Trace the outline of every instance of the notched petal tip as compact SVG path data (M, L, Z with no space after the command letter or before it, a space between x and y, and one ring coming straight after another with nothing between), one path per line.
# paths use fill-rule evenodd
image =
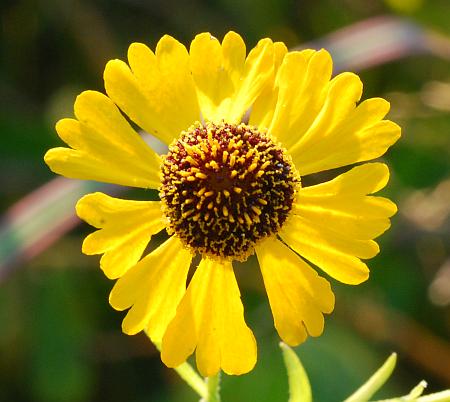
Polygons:
M276 329L283 341L290 345L295 346L305 341L308 335L316 337L323 333L325 321L324 314L330 313L333 309L335 299L329 281L321 276L287 246L279 240L268 239L256 248L256 252L272 312Z
M169 325L163 337L161 359L168 367L175 367L183 363L196 349L196 360L198 369L203 376L210 376L216 374L221 368L225 373L237 375L245 373L251 370L256 362L256 342L252 332L245 322L243 308L238 287L230 261L222 263L204 257L196 270L187 290L177 309L176 315ZM184 342L180 342L180 336L184 338Z

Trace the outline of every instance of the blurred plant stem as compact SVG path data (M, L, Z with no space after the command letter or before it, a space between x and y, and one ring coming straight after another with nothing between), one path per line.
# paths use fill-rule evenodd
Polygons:
M406 396L391 399L376 401L377 402L404 402L408 401L421 402L450 402L450 390L447 390L436 393L423 396L420 396L424 389L421 390L419 395L413 394L414 389L411 393Z
M218 399L211 399L210 396L212 384L209 384L209 378L205 380L200 376L187 361L174 369L181 378L202 398L201 401L210 402L220 402L220 398ZM151 342L154 344L158 351L161 351L161 344L152 340L147 332L145 332ZM218 388L219 379L217 379L216 383L216 388Z
M202 398L200 402L219 402L221 401L220 394L220 378L221 374L220 372L214 376L208 377L207 376L206 381L207 393L206 398Z
M179 366L174 369L181 378L201 397L202 397L202 401L208 402L213 401L219 401L219 399L208 399L210 392L210 387L207 380L206 383L193 368L189 363L185 362Z

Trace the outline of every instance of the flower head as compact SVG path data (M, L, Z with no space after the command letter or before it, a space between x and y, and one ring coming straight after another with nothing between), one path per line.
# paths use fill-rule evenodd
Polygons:
M286 344L299 345L308 335L317 336L323 332L325 314L333 311L334 297L329 284L310 264L343 283L358 284L368 279L369 271L363 260L376 256L380 249L374 239L388 228L396 207L389 199L370 195L384 188L390 176L386 165L379 163L360 164L330 180L317 185L302 186L302 178L315 173L371 160L382 155L400 137L400 127L384 118L390 108L388 102L376 97L359 103L363 84L354 73L342 73L331 79L332 63L329 52L309 50L288 53L284 44L263 38L247 55L242 37L230 31L221 43L209 34L200 34L192 42L189 50L170 36L164 36L158 43L155 54L143 44L133 43L128 50L128 65L120 60L109 61L104 72L106 95L92 91L83 92L75 102L75 119L63 119L56 125L57 133L70 147L49 150L44 159L53 171L64 176L159 190L160 201L132 201L114 198L102 193L87 194L77 204L77 215L99 230L87 236L83 244L85 254L103 254L99 264L107 276L117 281L110 294L110 303L117 310L129 309L123 323L124 333L133 334L145 329L153 341L162 345L162 361L174 368L196 351L197 366L204 376L214 375L220 368L231 375L249 372L256 362L256 342L244 319L244 310L231 263L256 253L278 333ZM147 132L169 145L166 155L158 156L132 127L124 115ZM170 238L143 256L152 236L165 228ZM186 289L189 268L195 254L202 259Z
M262 239L277 233L288 216L293 204L299 177L290 159L286 157L284 150L269 137L256 129L243 124L235 125L224 123L217 124L209 122L203 125L197 124L184 133L169 147L169 151L163 159L160 193L169 232L175 234L195 253L200 253L204 256L243 260L253 253L255 245Z

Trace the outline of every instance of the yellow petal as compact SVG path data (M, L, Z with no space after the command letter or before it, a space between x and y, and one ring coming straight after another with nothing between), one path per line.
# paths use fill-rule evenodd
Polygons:
M297 215L292 215L279 233L281 237L292 249L336 279L344 283L351 284L358 284L366 280L369 275L369 271L366 265L358 258L370 258L377 254L379 249L376 243L370 240L357 240L336 231L331 230L325 226L321 226L316 222L309 221Z
M251 370L256 362L256 343L252 333L245 323L240 294L231 263L214 261L209 259L202 259L177 310L175 317L169 325L163 338L161 358L168 367L176 367L182 363L197 349L196 355L197 367L203 376L213 376L221 369L228 374L242 374Z
M386 214L389 209L390 205L383 206L378 203L373 203L369 197L348 197L328 198L316 197L312 198L299 195L298 200L293 208L293 213L301 216L307 220L335 231L343 233L349 237L361 240L368 240L376 238L386 231L390 226L390 222L388 218L380 214L380 210ZM380 202L380 196L375 199ZM386 204L390 204L388 199Z
M160 75L159 92L149 94L156 109L156 117L162 119L176 137L184 130L200 119L200 110L196 94L195 86L190 68L189 59L189 55L185 46L170 36L166 35L160 39L157 45L155 54Z
M252 105L261 92L272 75L274 68L274 47L273 42L269 39L264 39L259 41L256 47L252 49L246 59L239 86L232 98L229 112L224 117L225 121L235 123L240 122L243 116Z
M159 343L169 323L175 315L176 308L186 290L186 281L192 255L176 237L172 237L140 261L117 281L110 294L110 303L116 310L123 310L131 307L124 320L122 326L124 332L131 335L139 332L145 328L153 341Z
M293 213L327 228L344 234L349 237L364 240L368 240L376 238L389 228L390 224L389 218L396 212L396 206L391 201L381 197L372 197L364 196L380 190L385 186L389 178L389 172L386 165L379 163L369 163L354 168L330 181L321 184L300 189L293 207Z
M105 88L110 98L137 124L150 133L156 136L168 144L184 130L200 119L200 113L194 85L189 66L189 58L186 48L172 37L165 35L158 43L155 55L143 44L132 44L129 49L128 56L132 70L123 62L119 60L113 60L108 63L104 71Z
M77 203L76 210L79 217L95 227L101 229L86 237L83 243L83 253L90 255L95 254L104 254L100 261L100 266L108 278L112 279L120 277L132 266L137 263L149 242L152 235L163 229L165 225L163 220L160 201L131 201L114 198L102 193L92 193L81 198Z
M246 55L246 48L245 43L240 35L230 30L224 37L222 44L223 64L224 70L228 72L229 76L235 87L237 87L239 83L244 72L245 61Z
M203 33L196 36L192 42L190 48L190 64L196 87L202 115L206 120L215 121L220 121L229 106L230 98L235 91L234 83L231 79L229 72L223 67L224 63L221 45L218 40L208 33Z
M159 187L159 171L160 159L131 127L110 99L100 93L93 91L86 91L79 95L75 103L75 114L78 120L70 119L62 119L56 124L56 129L60 137L74 149L64 148L56 148L49 150L45 156L45 160L53 172L72 178L86 179L137 187L154 188Z
M284 244L274 238L270 238L256 247L256 252L262 273L276 328L283 341L290 345L295 346L304 341L307 335L306 330L312 336L318 336L323 332L324 322L323 313L330 313L334 307L334 296L328 281L321 277L305 262Z
M358 196L372 194L384 188L389 180L389 172L388 168L384 163L368 163L355 167L331 180L314 186L305 187L300 190L302 195L312 197L322 196L329 197L344 196L342 195L351 196L351 195Z
M280 68L276 79L280 89L275 111L269 130L288 149L303 137L315 121L325 101L332 70L332 60L328 52L323 49L317 52L306 51L290 53L286 55Z
M322 50L317 51L313 49L304 49L300 51L307 61L308 61L308 63L312 56L319 52L325 53L327 51L324 49L320 49Z
M352 110L352 106L358 94L358 86L355 78L353 97L347 99L347 109L341 108L339 113L322 113L316 120L320 120L305 136L305 138L292 147L289 151L300 173L304 175L343 166L354 163L373 159L383 155L390 146L397 141L400 136L400 127L389 120L382 120L389 110L389 103L383 99L379 98L368 99ZM340 91L336 91L336 105L340 102L338 92L346 93L345 85ZM333 103L330 102L330 111Z
M320 111L316 117L313 123L306 132L304 136L297 142L296 147L303 149L302 147L306 147L309 143L313 144L319 139L329 136L356 107L356 103L360 100L362 93L362 82L356 74L346 72L338 75L329 83L325 101Z
M370 259L379 253L379 248L376 242L369 240L363 240L357 239L346 234L344 230L336 231L329 227L325 224L321 225L318 221L311 221L300 215L291 215L291 218L286 226L286 231L292 230L292 227L297 226L297 230L304 229L304 233L303 238L310 236L310 240L315 239L321 243L318 247L329 248L338 251L342 253L352 255L364 259Z
M271 123L277 102L278 98L278 87L275 82L278 70L287 52L286 46L281 42L274 42L274 69L270 78L267 82L259 96L256 99L252 106L249 123L250 125L258 127L262 129L268 129Z
M203 117L207 120L214 121L224 120L231 123L238 123L264 88L273 71L274 58L273 54L274 48L273 43L268 39L260 41L245 60L245 45L241 37L233 32L229 32L221 43L207 32L196 36L191 45L190 50L191 67L196 86Z

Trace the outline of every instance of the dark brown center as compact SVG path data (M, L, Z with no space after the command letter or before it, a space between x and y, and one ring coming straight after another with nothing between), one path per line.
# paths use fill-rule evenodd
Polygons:
M252 253L255 245L259 240L277 233L289 214L294 200L296 189L300 184L299 176L282 148L275 143L268 135L258 132L255 128L242 124L238 125L205 123L205 125L196 124L186 131L170 146L167 155L163 156L160 196L163 202L169 232L178 236L184 244L196 252L213 257L244 260Z

